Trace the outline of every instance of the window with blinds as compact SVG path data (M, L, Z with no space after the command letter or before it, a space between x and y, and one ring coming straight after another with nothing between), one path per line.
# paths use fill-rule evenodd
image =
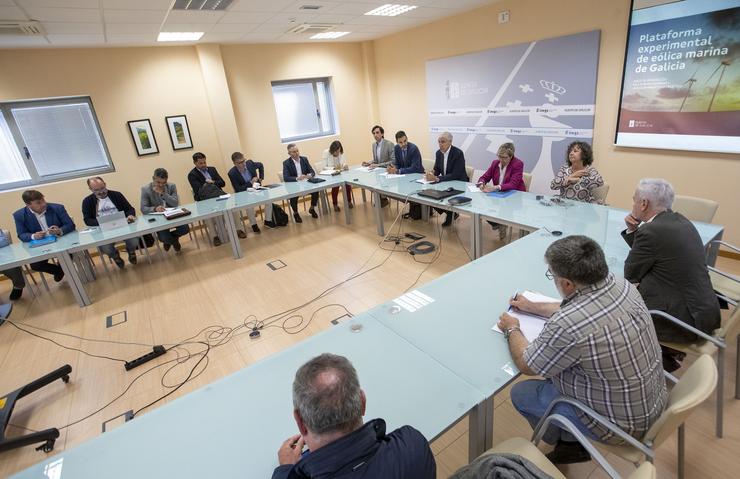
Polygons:
M48 99L0 103L0 190L40 184L115 171L90 98L86 97Z
M272 89L281 141L285 143L292 141L301 140L337 134L339 129L336 118L329 78L272 82Z

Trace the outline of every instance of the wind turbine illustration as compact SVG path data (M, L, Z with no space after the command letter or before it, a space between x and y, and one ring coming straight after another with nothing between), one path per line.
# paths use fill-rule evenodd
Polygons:
M686 93L679 109L678 112L681 112L690 93L692 87L695 82L697 81L695 77L697 72L700 67L698 65L694 73L684 84L688 84L688 89L687 87Z
M709 77L706 81L705 84L709 82L714 75L721 69L721 71L717 83L714 88L713 94L708 107L707 112L710 112L718 89L721 83L726 67L730 65L730 60L723 60Z

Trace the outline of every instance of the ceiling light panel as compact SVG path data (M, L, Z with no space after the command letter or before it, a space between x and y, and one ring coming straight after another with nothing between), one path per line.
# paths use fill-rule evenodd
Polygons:
M330 32L326 32L318 33L310 37L312 39L334 39L342 37L352 32L348 32L332 31Z
M196 41L200 39L204 34L204 32L160 32L158 36L157 41L161 42L178 41Z
M365 13L364 15L375 16L387 16L391 17L400 15L408 12L417 8L417 6L410 5L394 4L385 4L375 9Z

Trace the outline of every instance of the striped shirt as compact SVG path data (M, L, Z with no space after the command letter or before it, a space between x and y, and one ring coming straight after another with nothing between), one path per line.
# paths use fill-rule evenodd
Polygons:
M641 438L663 412L667 402L667 391L662 367L661 352L651 317L637 289L624 278L615 279L611 273L606 279L578 290L564 301L560 308L547 322L541 333L524 351L524 360L533 371L551 380L561 394L581 401L634 437ZM581 420L601 441L616 443L621 442L613 434L579 412Z

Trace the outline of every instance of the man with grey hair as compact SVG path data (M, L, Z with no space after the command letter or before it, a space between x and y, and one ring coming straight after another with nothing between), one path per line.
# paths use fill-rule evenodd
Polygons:
M297 144L291 143L286 146L290 158L283 161L283 182L290 182L305 181L316 176L316 174L307 157L301 156ZM289 201L296 223L302 223L302 219L298 211L298 197L291 197ZM315 208L317 207L319 199L319 193L314 191L311 195L311 205L309 209L309 213L314 219L318 218Z
M435 183L439 182L457 180L466 182L469 180L465 168L465 160L464 153L458 148L452 145L453 137L451 133L444 132L439 135L438 140L439 149L435 155L435 162L433 171L426 173L426 179ZM441 226L447 227L452 224L453 218L457 218L458 214L447 211L445 220ZM446 210L435 208L440 214Z
M671 184L662 179L641 179L633 196L633 205L631 213L625 217L626 228L621 235L632 248L624 264L624 278L638 285L638 289L649 309L661 310L702 331L709 334L720 325L720 308L709 277L704 247L698 232L692 223L682 215L671 210L674 194ZM655 328L660 341L683 343L695 341L696 335L660 317L654 317ZM679 368L684 353L663 346L663 360L665 369L670 372Z
M636 288L629 281L610 275L602 248L593 240L584 236L570 236L553 242L544 253L548 267L546 276L553 281L563 301L559 303L535 303L518 294L510 302L511 307L546 319L542 332L530 343L522 333L517 319L506 313L502 313L498 326L505 335L513 360L522 374L543 376L544 380L532 379L517 383L511 390L512 403L534 428L554 398L562 395L582 402L634 437L641 438L662 413L667 401L667 392L660 359L660 348L650 315ZM556 446L547 456L553 463L564 464L587 461L591 457L570 433L552 426L544 435L543 440ZM620 442L618 437L568 404L560 403L551 412L566 416L589 438L608 443Z
M293 385L294 417L300 433L287 439L278 450L279 465L274 471L272 479L325 478L331 477L356 478L436 478L436 464L428 443L422 434L410 426L404 426L389 434L385 434L385 420L376 418L363 425L362 418L365 412L366 398L360 386L356 371L348 359L342 356L325 353L310 360L297 371Z

